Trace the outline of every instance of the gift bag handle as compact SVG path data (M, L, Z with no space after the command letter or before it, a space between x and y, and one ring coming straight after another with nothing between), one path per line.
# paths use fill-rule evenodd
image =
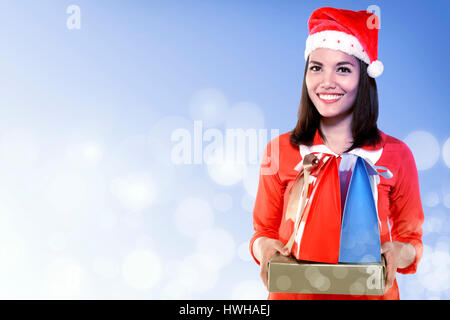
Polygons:
M295 224L294 229L289 240L286 244L284 248L287 248L290 252L292 248L300 223L302 217L306 206L306 199L308 194L309 186L310 170L314 167L318 165L319 159L313 154L309 154L304 157L303 163L303 170L304 184L303 182L304 187L302 193L302 200L300 205L298 218L296 220ZM297 184L299 180L298 179Z

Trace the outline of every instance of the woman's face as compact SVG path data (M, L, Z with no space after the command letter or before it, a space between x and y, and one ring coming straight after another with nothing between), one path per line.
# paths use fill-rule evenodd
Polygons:
M309 64L307 68L306 81L309 96L318 111L322 117L331 118L338 118L345 117L352 113L352 107L356 97L359 79L360 68L358 60L353 56L339 51L326 48L320 48L311 52L309 58Z

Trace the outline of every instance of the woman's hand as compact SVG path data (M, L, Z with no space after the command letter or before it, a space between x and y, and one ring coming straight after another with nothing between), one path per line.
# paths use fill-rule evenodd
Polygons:
M397 268L405 268L413 262L415 258L415 248L411 244L395 241L391 242L386 242L381 245L381 253L384 255L386 263L386 280L384 293L386 293L392 286L394 282L397 270Z
M276 252L281 252L279 253L285 256L289 256L291 254L287 248L284 248L284 244L278 240L265 237L261 237L256 239L253 245L253 253L260 263L261 267L261 271L260 274L266 288L268 287L268 264L270 260Z

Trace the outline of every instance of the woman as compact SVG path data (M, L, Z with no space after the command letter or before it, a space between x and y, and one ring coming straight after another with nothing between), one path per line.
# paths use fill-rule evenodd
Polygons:
M343 153L355 151L363 157L377 155L374 164L388 168L393 175L390 179L379 177L377 208L381 226L380 230L381 252L386 258L386 282L384 296L364 296L317 294L269 293L269 299L400 299L395 273L415 273L423 248L421 239L422 235L423 212L420 199L418 176L413 156L407 145L377 129L378 101L375 78L383 72L383 65L377 59L378 28L370 28L368 21L374 17L365 11L352 11L326 7L313 11L308 23L309 31L305 53L306 63L297 125L293 131L281 135L268 144L261 170L257 196L253 214L255 233L250 242L250 250L256 262L261 265L261 277L267 287L267 263L277 251L286 256L291 254L285 246L291 234L287 232L286 219L282 219L286 211L288 195L285 191L291 188L298 173L295 168L305 154L305 150L313 151L317 147L340 159Z

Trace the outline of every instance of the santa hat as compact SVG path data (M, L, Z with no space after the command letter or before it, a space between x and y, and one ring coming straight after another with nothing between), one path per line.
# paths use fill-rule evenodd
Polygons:
M378 59L378 34L379 20L373 13L365 11L355 11L326 7L315 10L308 21L309 35L306 42L305 61L311 52L318 48L327 48L341 51L356 57L368 64L367 72L370 77L375 78L381 75L384 68L382 63ZM377 23L373 25L374 20Z

